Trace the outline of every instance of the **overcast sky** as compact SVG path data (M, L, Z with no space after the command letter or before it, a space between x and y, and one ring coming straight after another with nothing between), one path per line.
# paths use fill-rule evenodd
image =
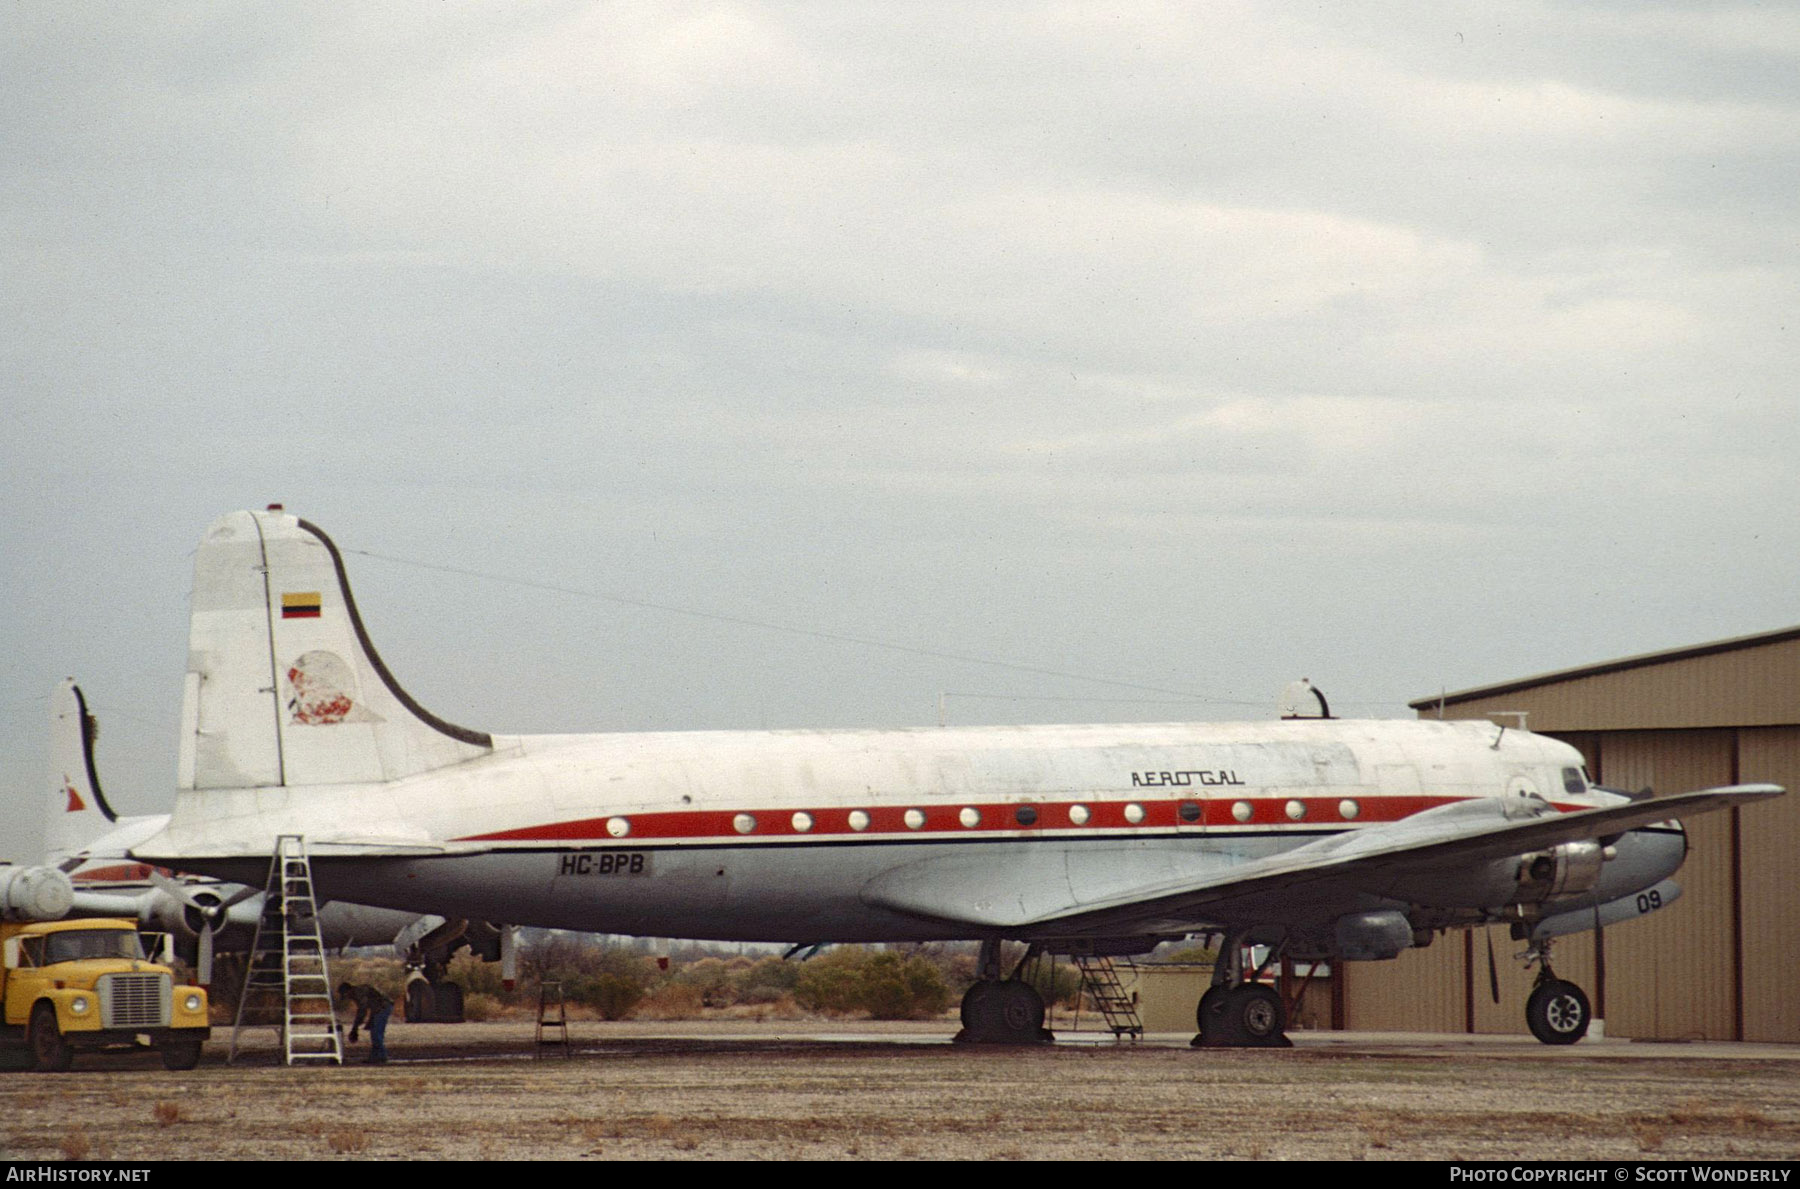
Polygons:
M384 659L421 702L451 721L495 732L934 724L992 722L1268 717L1285 682L1309 675L1344 713L1394 716L1433 692L1798 623L1800 404L1794 321L1800 291L1800 11L1781 4L757 4L445 4L7 4L0 16L0 400L0 589L7 609L0 682L0 857L35 858L48 791L48 694L74 675L102 720L101 776L123 812L171 807L193 544L220 513L280 500L337 539Z

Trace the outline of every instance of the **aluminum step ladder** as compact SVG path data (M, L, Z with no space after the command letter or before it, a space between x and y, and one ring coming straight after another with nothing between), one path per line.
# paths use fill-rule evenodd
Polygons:
M234 1027L228 1064L235 1061L243 1028L279 1023L285 1064L322 1061L343 1064L342 1038L336 1019L327 958L320 930L309 860L302 835L279 836L264 890L262 911L252 945Z
M1111 957L1077 956L1074 960L1082 975L1083 988L1100 1012L1116 1038L1129 1037L1134 1040L1142 1039L1144 1027L1134 999L1124 988Z

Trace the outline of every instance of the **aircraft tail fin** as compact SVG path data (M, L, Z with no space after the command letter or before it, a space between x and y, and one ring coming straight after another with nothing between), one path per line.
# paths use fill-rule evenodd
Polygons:
M381 782L459 763L491 752L491 736L447 723L423 708L399 685L373 648L354 603L341 553L319 528L271 506L267 511L231 513L211 525L196 554L188 671L184 690L178 788L205 789Z
M51 764L49 802L46 818L46 843L48 861L55 863L85 850L89 844L113 830L118 818L104 796L94 762L94 747L98 731L96 719L89 713L83 695L73 679L63 679L51 699Z

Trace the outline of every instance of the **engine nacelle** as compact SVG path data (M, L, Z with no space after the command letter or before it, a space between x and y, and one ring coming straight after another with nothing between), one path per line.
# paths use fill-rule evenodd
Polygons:
M1517 901L1525 904L1592 890L1598 881L1607 857L1601 842L1589 839L1565 843L1549 849L1523 856L1518 862L1516 877L1519 885Z
M1334 922L1334 936L1337 952L1344 960L1363 961L1392 959L1414 944L1414 929L1406 915L1396 909L1345 914Z
M62 919L73 905L73 885L66 872L50 867L19 867L0 865L0 918L17 921L49 921Z

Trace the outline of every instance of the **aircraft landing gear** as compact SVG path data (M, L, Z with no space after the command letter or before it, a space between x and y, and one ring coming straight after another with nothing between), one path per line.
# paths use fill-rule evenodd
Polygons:
M1527 1023L1533 1035L1543 1043L1553 1045L1574 1044L1585 1036L1592 1019L1591 1004L1578 984L1557 978L1550 965L1548 939L1529 952L1530 959L1540 964L1539 972L1526 1006Z
M999 941L983 941L978 962L979 980L970 986L961 1003L962 1029L953 1040L958 1043L1027 1044L1049 1041L1054 1037L1044 1026L1045 1004L1037 990L1018 976L1036 952L1035 948L1029 951L1009 978L1000 978Z
M1278 992L1252 978L1246 978L1242 962L1242 936L1234 934L1226 936L1214 973L1214 983L1201 998L1196 1010L1196 1020L1199 1031L1191 1043L1193 1047L1290 1047L1292 1042L1285 1036L1286 1008Z

